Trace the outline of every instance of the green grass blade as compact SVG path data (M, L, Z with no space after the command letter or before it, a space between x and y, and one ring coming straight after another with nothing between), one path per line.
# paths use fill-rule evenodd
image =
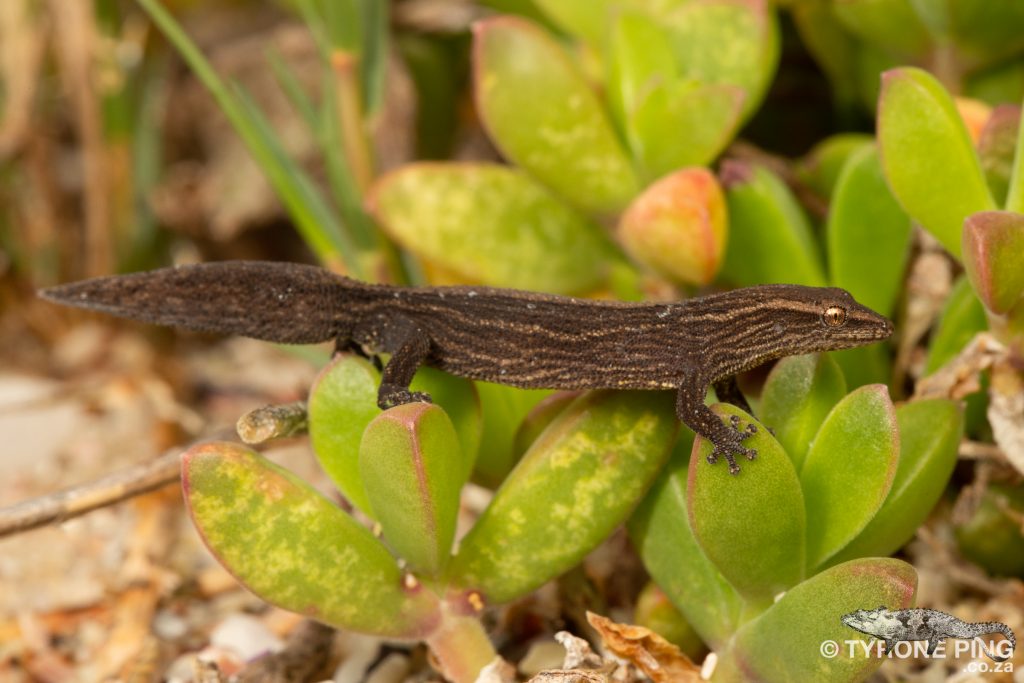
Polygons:
M278 50L272 48L266 52L266 57L277 82L292 106L302 119L314 136L318 128L318 117L316 108L311 98L299 82L293 70L287 63Z
M210 64L167 10L156 0L138 0L140 4L179 52L201 81L208 89L268 178L295 221L300 233L321 261L329 265L344 264L351 273L360 277L362 269L355 246L306 174L285 153L272 129L250 100L237 87L232 88L219 77Z

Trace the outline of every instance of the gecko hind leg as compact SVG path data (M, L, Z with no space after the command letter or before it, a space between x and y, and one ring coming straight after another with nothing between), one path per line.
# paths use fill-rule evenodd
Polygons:
M410 391L409 386L417 370L429 354L431 346L429 337L419 329L411 328L404 341L393 354L384 368L378 393L378 406L383 410L399 405L415 402L431 402L431 398L427 393Z

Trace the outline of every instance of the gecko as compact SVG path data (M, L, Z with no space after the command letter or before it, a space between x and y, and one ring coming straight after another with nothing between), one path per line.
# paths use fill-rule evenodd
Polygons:
M757 430L754 424L742 428L736 415L727 425L704 404L708 388L713 386L719 399L751 412L734 376L779 357L851 348L887 339L894 332L890 320L859 303L844 289L780 284L760 285L664 303L595 300L501 288L465 286L409 287L364 283L315 266L266 261L227 261L188 265L80 281L40 290L41 296L55 302L156 324L296 344L334 341L336 350L349 350L374 358L380 353L391 354L382 372L377 404L383 409L415 401L430 401L429 395L408 389L417 368L426 364L457 376L520 387L568 390L611 389L675 390L677 418L714 445L706 460L726 459L731 473L738 474L737 455L753 460L757 453L742 442Z
M886 644L886 655L890 653L899 641L928 641L927 654L932 655L940 643L948 637L970 639L987 634L1000 633L1008 640L1012 651L1015 647L1015 636L1008 626L1000 622L985 622L975 623L965 622L949 614L935 610L922 608L891 610L881 606L873 610L858 610L840 617L844 624L858 631L884 640ZM993 661L1002 662L1010 658L996 656L983 644L984 651Z

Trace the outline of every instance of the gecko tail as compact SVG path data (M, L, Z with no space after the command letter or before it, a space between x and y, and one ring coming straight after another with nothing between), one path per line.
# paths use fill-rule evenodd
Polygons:
M90 279L40 290L40 297L62 304L145 322L197 331L239 335L278 343L316 343L333 339L338 333L337 317L332 313L337 309L339 297L344 297L345 279L324 269L312 266L287 263L250 261L228 261L174 267L133 274Z

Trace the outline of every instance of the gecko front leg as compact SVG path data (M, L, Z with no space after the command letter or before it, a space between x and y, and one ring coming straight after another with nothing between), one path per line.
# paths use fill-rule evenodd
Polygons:
M745 439L757 432L757 427L750 423L744 430L739 427L739 416L730 416L729 427L703 403L708 384L691 375L680 384L677 395L676 411L679 418L692 429L713 444L713 451L706 457L710 464L716 463L719 457L724 457L728 464L730 473L739 474L740 468L736 461L736 455L742 455L751 461L756 457L757 451L742 445Z

